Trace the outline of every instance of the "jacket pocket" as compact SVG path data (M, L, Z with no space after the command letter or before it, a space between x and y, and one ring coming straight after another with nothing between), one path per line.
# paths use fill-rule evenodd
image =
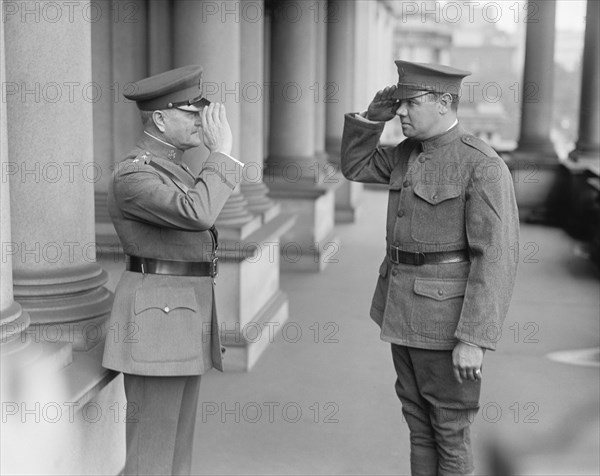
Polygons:
M210 316L201 317L196 293L193 288L178 288L149 286L140 288L136 291L134 305L134 320L137 338L131 349L132 358L137 361L144 362L171 362L192 360L199 358L202 353L203 345L210 345L210 342L202 342L204 320L210 324Z
M462 188L455 184L425 184L419 181L414 188L414 202L411 232L412 238L416 241L424 243L434 243L438 244L455 242L464 235L464 203L462 199Z
M449 280L445 279L416 278L413 289L414 293L411 317L411 327L413 331L434 341L445 342L454 341L454 333L461 314L463 301L467 283L466 279Z

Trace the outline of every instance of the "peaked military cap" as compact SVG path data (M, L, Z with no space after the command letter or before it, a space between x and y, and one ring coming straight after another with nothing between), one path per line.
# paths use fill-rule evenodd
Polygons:
M188 65L152 76L133 83L133 92L124 94L127 99L134 100L140 110L145 111L161 110L175 108L191 111L198 111L211 102L202 97L202 67L198 65Z
M409 99L420 95L425 92L448 93L458 95L460 90L462 79L471 74L471 72L450 67L445 65L428 63L420 63L398 60L394 62L397 66L399 78L396 91L393 97L397 99Z

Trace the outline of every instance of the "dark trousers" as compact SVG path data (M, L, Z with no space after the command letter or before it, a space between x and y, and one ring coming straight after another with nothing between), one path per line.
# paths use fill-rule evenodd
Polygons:
M127 402L126 429L126 462L123 475L190 475L194 432L200 382L200 376L154 377L124 374L124 383Z
M413 348L392 344L392 356L397 375L396 392L402 403L402 411L410 430L411 456L411 472L413 476L429 476L466 475L474 472L470 435L470 426L479 407L480 382L464 381L461 385L455 380L452 364L452 351L429 350Z

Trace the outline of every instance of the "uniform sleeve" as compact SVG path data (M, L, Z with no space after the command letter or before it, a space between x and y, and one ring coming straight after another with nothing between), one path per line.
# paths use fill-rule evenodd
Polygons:
M345 121L342 140L341 155L341 169L343 174L348 180L366 183L389 183L390 172L394 167L395 148L391 147L385 148L379 147L379 140L384 128L384 123L369 122L355 118L353 113L345 114Z
M116 201L123 215L127 218L159 226L183 230L200 231L209 229L214 223L227 200L241 179L242 166L224 154L214 152L207 159L193 186L185 192L179 188L170 180L163 181L160 174L151 166L144 163L127 163L116 171L114 187Z
M471 260L471 265L461 315L455 335L460 340L478 345L493 351L502 334L501 328L507 313L512 294L516 276L519 245L519 220L512 179L509 171L503 160L498 157L488 157L476 166L467 191L465 213L466 230Z

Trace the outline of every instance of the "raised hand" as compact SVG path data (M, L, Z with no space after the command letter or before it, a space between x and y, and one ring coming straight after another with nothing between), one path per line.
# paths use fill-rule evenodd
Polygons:
M233 140L231 129L226 116L225 105L218 103L212 103L203 109L201 114L203 141L205 146L212 152L220 152L230 155L232 150Z
M367 119L375 121L388 121L394 118L397 107L399 103L398 100L392 97L397 88L395 84L377 92L370 104L367 111Z

